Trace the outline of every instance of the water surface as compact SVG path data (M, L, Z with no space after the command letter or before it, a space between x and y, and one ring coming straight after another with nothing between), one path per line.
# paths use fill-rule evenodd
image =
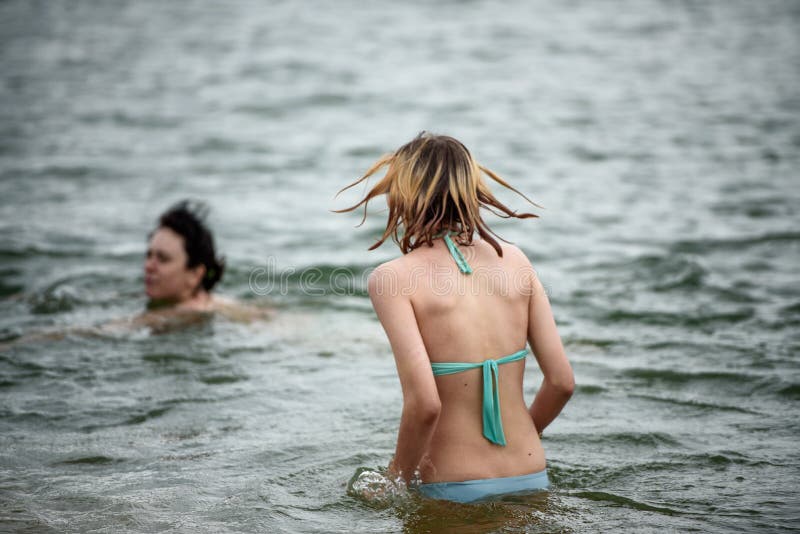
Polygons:
M0 340L9 344L0 353L0 526L18 532L424 532L789 531L800 522L798 451L800 384L799 287L800 8L789 0L710 2L355 2L24 2L0 3ZM411 499L377 507L347 494L347 482L358 468L386 466L393 450L401 399L390 350L364 292L363 275L398 252L390 246L367 252L382 223L380 205L361 229L358 215L332 215L361 191L334 200L334 193L380 156L424 129L454 135L471 147L475 156L545 207L538 221L489 223L528 254L547 287L578 384L575 397L544 438L554 490L521 502L466 507ZM160 211L185 196L204 199L213 207L212 224L230 267L219 292L278 310L274 321L247 325L218 319L161 335L140 331L87 335L76 330L137 314L143 308L141 267L145 237ZM542 377L529 361L525 393L531 400ZM64 338L19 342L40 332L71 332ZM518 210L530 208L517 197L500 195Z

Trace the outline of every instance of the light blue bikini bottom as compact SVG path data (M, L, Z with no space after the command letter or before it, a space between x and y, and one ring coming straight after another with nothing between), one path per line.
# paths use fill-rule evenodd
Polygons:
M459 482L445 482L422 484L417 488L426 497L464 503L474 502L495 497L501 497L511 494L528 493L546 489L550 486L546 469L536 473L519 476L471 480Z

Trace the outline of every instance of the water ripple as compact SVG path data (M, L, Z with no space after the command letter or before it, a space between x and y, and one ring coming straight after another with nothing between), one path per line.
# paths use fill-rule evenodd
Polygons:
M581 491L569 493L571 495L590 500L612 503L616 505L629 507L634 509L665 514L670 516L675 515L679 515L683 512L673 509L660 506L655 506L626 497L619 495L606 492L596 491Z

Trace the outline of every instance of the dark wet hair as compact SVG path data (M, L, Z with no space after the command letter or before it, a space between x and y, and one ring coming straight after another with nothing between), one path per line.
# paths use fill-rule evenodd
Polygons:
M183 238L185 251L187 255L187 268L192 268L201 264L205 266L206 273L201 282L204 289L209 291L221 280L225 266L224 258L216 257L213 237L205 222L209 209L205 203L185 200L174 205L161 215L159 219L159 228L167 228L175 232Z

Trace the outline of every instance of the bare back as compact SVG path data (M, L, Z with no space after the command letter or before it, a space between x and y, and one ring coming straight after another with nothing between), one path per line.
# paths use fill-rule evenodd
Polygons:
M458 245L474 272L468 276L460 272L443 241L437 238L433 247L423 246L398 259L409 276L410 299L417 325L431 363L438 362L478 363L488 359L497 359L524 349L528 334L532 269L527 259L516 247L505 245L502 259L489 244L477 238L471 246ZM499 365L499 395L502 422L507 442L506 447L491 443L482 434L483 377L481 369L474 369L435 378L441 404L441 413L425 459L420 466L423 482L454 481L513 476L541 471L545 466L544 452L523 398L524 360Z

